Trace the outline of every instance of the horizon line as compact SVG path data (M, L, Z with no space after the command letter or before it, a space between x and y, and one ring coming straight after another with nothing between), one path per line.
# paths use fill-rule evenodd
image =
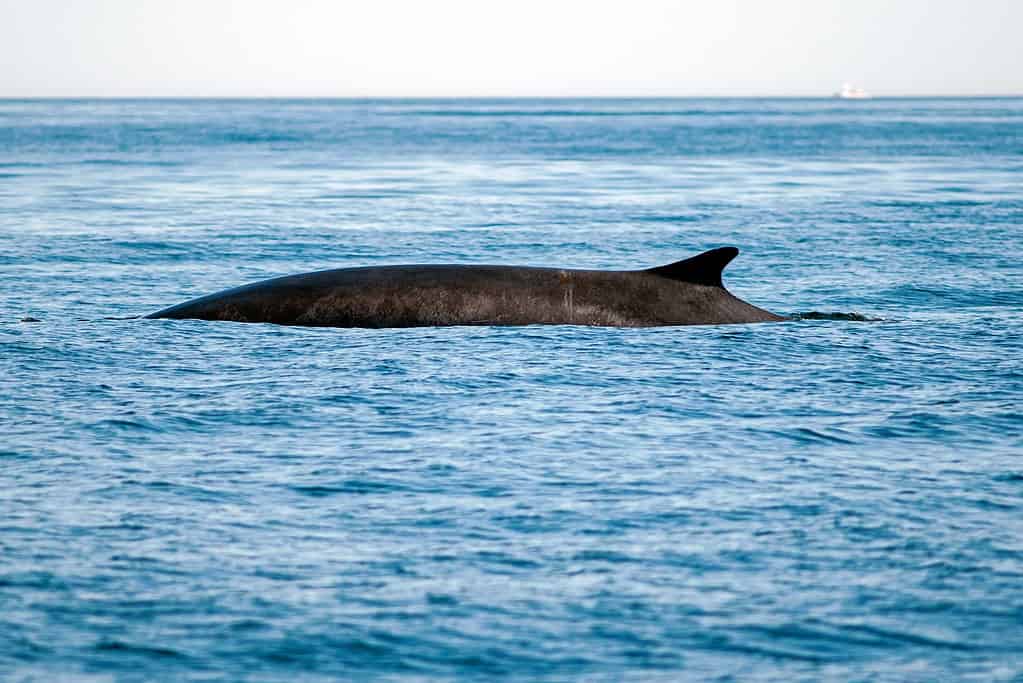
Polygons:
M300 95L296 94L282 95L229 94L129 95L64 94L58 95L0 95L0 101L23 100L247 100L463 100L615 100L747 99L798 99L860 101L902 99L1018 99L1023 97L1022 93L896 94L871 95L862 99L840 97L835 94L735 94L731 95L689 94L685 95L649 94L574 94L570 95L528 94L513 95L473 94L402 95L398 94L376 95L330 95L318 94Z

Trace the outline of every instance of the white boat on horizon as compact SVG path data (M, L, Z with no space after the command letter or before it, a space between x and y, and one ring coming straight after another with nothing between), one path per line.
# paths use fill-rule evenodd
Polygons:
M844 83L840 91L835 93L835 97L842 99L868 99L872 96L866 91L861 88L856 87L850 83Z

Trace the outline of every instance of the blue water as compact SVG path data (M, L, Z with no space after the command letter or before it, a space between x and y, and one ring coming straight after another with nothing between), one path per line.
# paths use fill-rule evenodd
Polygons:
M1023 99L740 100L0 101L0 680L20 681L636 680L1023 681ZM733 293L782 314L840 313L778 324L648 329L553 327L366 330L130 319L195 296L274 275L367 264L451 262L632 269L660 265L724 244L743 250L724 277Z

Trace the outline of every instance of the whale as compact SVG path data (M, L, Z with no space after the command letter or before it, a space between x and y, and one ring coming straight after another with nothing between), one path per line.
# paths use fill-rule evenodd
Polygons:
M587 326L636 327L754 323L788 319L736 298L723 286L722 271L740 252L734 247L721 247L669 264L642 270L586 270L504 265L383 265L332 269L273 278L203 296L144 316L149 319L191 319L320 327L389 328L436 326L582 325Z

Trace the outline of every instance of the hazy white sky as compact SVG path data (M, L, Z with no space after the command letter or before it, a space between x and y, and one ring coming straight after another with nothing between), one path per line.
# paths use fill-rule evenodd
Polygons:
M828 95L848 80L877 94L1023 94L1023 0L605 0L419 0L0 0L0 96L191 96L708 95Z

